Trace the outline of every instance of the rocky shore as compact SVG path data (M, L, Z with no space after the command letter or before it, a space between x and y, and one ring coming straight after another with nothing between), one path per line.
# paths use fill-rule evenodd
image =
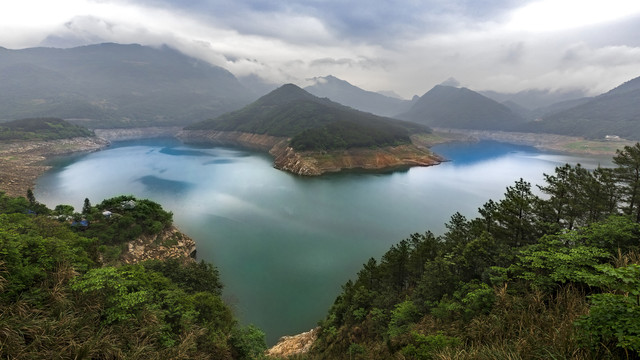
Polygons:
M186 143L201 143L240 146L268 152L274 157L274 167L295 174L305 176L318 176L323 174L339 172L345 170L353 170L382 171L405 168L416 166L430 166L439 164L443 159L430 151L427 147L411 144L372 149L373 148L359 148L331 151L311 151L299 152L288 146L289 139L264 135L239 132L212 131L202 130L186 130L181 132L176 136Z
M111 141L118 141L131 140L157 138L174 137L183 129L180 127L147 127L145 128L129 128L107 129L95 129L94 132L99 137Z
M281 359L308 353L316 339L319 328L315 328L297 335L281 337L277 344L272 347L273 348L268 349L265 355L271 358Z
M98 137L80 137L76 138L44 141L8 141L0 142L0 190L11 196L25 196L27 189L33 189L37 178L49 168L44 162L49 157L79 152L89 152L101 149L109 145L109 141Z
M196 244L194 240L179 231L174 225L157 235L151 236L143 236L127 244L127 250L122 255L122 261L126 264L132 264L147 260L165 260L174 258L187 262L194 261L196 254Z

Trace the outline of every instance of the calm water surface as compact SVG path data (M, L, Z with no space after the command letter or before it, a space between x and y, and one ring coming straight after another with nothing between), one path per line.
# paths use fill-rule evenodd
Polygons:
M52 207L58 204L71 204L79 211L86 196L94 205L107 198L122 194L130 194L159 202L174 214L174 221L181 230L196 240L199 258L212 262L219 268L225 286L224 295L243 322L256 324L267 332L268 343L273 344L280 336L308 330L324 317L344 282L353 277L370 256L378 259L392 245L414 233L429 230L441 235L450 216L457 211L470 218L477 216L477 208L489 199L500 200L505 189L521 177L533 183L542 183L543 173L552 173L554 168L567 162L593 167L599 163L610 164L610 159L583 158L539 152L533 148L492 142L446 144L434 147L435 151L453 161L436 166L386 174L353 173L312 178L303 178L274 169L271 158L263 154L228 148L207 148L188 146L171 139L119 142L104 151L58 159L54 168L38 180L35 193L38 200Z

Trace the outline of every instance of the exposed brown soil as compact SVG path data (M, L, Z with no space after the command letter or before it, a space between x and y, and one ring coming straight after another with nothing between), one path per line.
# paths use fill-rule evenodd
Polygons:
M189 142L241 146L269 152L274 158L274 166L278 169L305 176L314 176L346 170L357 169L372 171L380 171L417 166L429 166L439 164L443 159L432 153L427 147L420 144L411 144L378 148L358 148L334 151L315 151L299 152L287 146L289 138L239 132L212 131L200 130L196 131L190 130L180 132L177 137L184 141Z
M78 138L43 141L4 141L0 142L0 190L11 196L26 196L27 189L33 189L37 178L51 167L43 163L49 157L77 152L90 151L96 151L109 145L108 141L101 138L93 137L82 137Z

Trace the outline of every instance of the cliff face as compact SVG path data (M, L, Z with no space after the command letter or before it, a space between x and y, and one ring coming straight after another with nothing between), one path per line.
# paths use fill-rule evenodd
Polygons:
M196 252L196 245L194 240L179 232L176 227L172 226L155 236L143 236L127 244L127 251L122 254L122 261L127 264L132 264L151 259L160 260L175 258L181 259L186 262L194 260Z
M298 152L290 147L272 149L271 153L275 158L275 168L288 171L299 175L312 176L352 169L373 170L387 170L405 168L416 166L427 166L438 165L443 159L426 149L422 149L412 144L373 149L363 148L357 148L338 151L322 152Z
M438 164L444 160L427 149L427 148L411 144L372 149L368 148L357 148L325 152L313 151L299 152L288 146L288 139L279 137L249 133L199 130L187 130L179 133L177 137L186 142L241 146L269 152L274 158L274 168L305 176L317 176L328 173L351 169L376 170L384 170L410 167L415 166L429 166Z
M307 332L292 336L283 336L276 345L266 351L265 355L275 358L289 358L287 357L308 353L317 337L318 327Z

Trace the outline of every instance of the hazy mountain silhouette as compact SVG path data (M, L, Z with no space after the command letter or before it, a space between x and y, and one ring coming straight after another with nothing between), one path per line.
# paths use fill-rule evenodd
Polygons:
M397 116L400 119L412 121L433 127L487 130L507 130L524 120L506 106L466 88L460 88L438 85L425 94L414 104L410 110Z
M319 97L325 97L337 102L354 108L363 111L383 116L391 116L405 111L409 109L411 105L411 101L388 96L375 92L364 90L336 77L329 75L330 76L314 78L316 84L303 88L308 92Z
M627 82L613 89L606 93L590 99L582 104L545 116L539 121L530 122L518 128L523 131L544 132L587 137L596 139L603 138L607 135L617 135L623 138L636 140L640 139L640 76Z
M530 110L548 107L554 104L566 101L573 100L585 97L586 93L582 90L575 89L569 90L559 90L553 91L549 89L540 90L538 89L530 89L512 93L503 93L489 90L483 91L477 91L481 94L500 103L504 103L510 101Z
M8 95L0 97L0 119L6 120L30 117L56 117L78 119L90 119L86 124L92 127L105 127L167 125L185 125L240 108L255 99L237 80L231 73L226 70L187 56L168 47L154 48L137 45L124 45L108 43L67 49L43 48L32 48L21 50L11 50L0 48L0 92Z

